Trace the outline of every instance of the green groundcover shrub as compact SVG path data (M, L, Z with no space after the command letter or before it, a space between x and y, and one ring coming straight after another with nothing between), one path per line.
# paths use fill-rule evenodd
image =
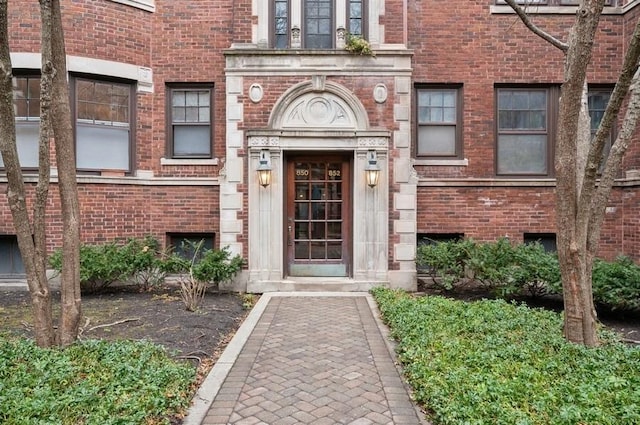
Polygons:
M162 283L167 273L193 273L193 277L207 283L221 283L233 278L241 269L245 260L239 255L232 256L228 248L216 249L203 249L196 258L184 258L176 253L161 249L158 240L151 236L139 239L133 237L123 241L111 241L100 244L81 244L80 249L80 283L83 294L97 292L117 282L131 282L142 290L150 290ZM62 267L62 250L55 250L49 259L50 266L60 274Z
M101 244L81 244L80 249L80 282L82 291L88 293L99 291L116 282L131 280L142 289L147 290L161 282L167 271L167 256L159 248L159 242L153 237L149 236L141 239L131 238L124 241L111 241ZM59 273L62 268L62 250L55 250L49 259L50 266Z
M594 300L599 303L612 309L640 311L640 268L628 257L621 256L612 262L608 262L601 260L595 260L593 270L593 292Z
M470 303L439 297L413 297L403 292L377 288L372 291L386 323L390 326L393 337L398 341L397 352L417 402L429 413L435 425L517 425L574 425L578 424L601 425L640 424L640 350L615 341L613 334L604 333L600 336L606 343L600 347L591 349L566 342L562 335L562 317L556 313L508 303L503 300L488 300Z
M490 290L498 297L562 295L562 285L557 254L553 252L546 252L541 244L523 244L511 243L506 237L493 242L477 242L469 239L420 245L417 251L417 267L433 278L432 281L442 289L449 290L475 284ZM592 279L594 302L600 307L612 310L640 310L640 267L627 257L621 256L610 262L597 258L594 263Z
M0 336L0 423L8 425L28 424L97 425L122 424L169 424L172 416L183 414L189 403L191 384L195 376L195 370L192 366L172 361L161 347L147 342L118 341L112 342L89 340L77 343L63 350L39 348L30 340Z

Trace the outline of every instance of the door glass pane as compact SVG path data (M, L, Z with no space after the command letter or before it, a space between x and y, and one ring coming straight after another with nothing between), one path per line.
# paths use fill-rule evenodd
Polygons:
M342 223L340 222L328 222L327 225L327 239L341 239L342 237Z
M311 239L317 240L318 239L326 239L326 235L325 222L315 222L311 223Z
M294 243L295 255L295 259L309 259L309 242L303 241L297 241Z
M295 220L308 220L309 218L309 204L306 202L299 202L295 204Z
M311 179L314 180L324 180L325 178L325 164L321 163L319 164L311 164Z
M338 200L338 201L342 199L341 187L341 183L340 182L334 183L329 182L327 185L328 197L327 195L328 200Z
M327 245L327 259L341 259L342 257L342 243L340 242L328 242Z
M314 200L321 200L326 198L325 191L325 187L324 183L315 183L311 185L311 199Z
M305 183L296 183L296 199L297 201L304 200L308 199L308 185Z
M324 220L325 218L325 204L321 202L315 202L317 203L312 203L311 207L312 209L312 217L310 217L314 220Z
M305 162L294 162L292 181L294 198L289 208L293 208L293 246L290 251L296 266L304 267L293 272L314 273L315 267L324 267L337 264L344 259L343 252L344 247L342 213L343 203L342 195L343 173L344 166L342 162Z
M13 269L11 251L11 244L8 239L2 238L0 241L0 274L13 274Z
M339 164L330 164L328 165L327 178L329 180L341 180L341 165Z
M327 219L332 220L340 219L341 217L341 203L331 202L327 204Z
M311 242L311 259L325 259L326 257L325 242Z
M301 223L299 222L295 224L295 238L298 239L309 239L309 223Z
M298 163L296 163L295 168L295 180L308 180L310 175L309 167L308 164Z

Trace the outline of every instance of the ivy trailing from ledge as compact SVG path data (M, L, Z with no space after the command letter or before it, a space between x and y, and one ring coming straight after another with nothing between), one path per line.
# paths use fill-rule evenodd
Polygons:
M375 53L372 51L370 43L365 39L360 36L354 35L347 33L345 37L345 50L353 54L369 56L375 57Z

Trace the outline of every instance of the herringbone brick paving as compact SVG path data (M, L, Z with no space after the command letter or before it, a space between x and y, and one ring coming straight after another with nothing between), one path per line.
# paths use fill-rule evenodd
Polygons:
M207 425L229 424L240 425L266 424L271 425L304 424L314 425L335 424L367 425L376 424L423 424L412 403L400 377L365 296L347 297L271 297L268 304L215 397L202 424Z

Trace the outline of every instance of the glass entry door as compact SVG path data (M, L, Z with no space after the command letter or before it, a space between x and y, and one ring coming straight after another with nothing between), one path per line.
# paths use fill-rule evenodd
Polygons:
M289 276L348 276L350 272L351 221L350 214L350 168L348 159L339 156L333 157L293 157L289 159L287 169L287 217L285 222L288 271Z

